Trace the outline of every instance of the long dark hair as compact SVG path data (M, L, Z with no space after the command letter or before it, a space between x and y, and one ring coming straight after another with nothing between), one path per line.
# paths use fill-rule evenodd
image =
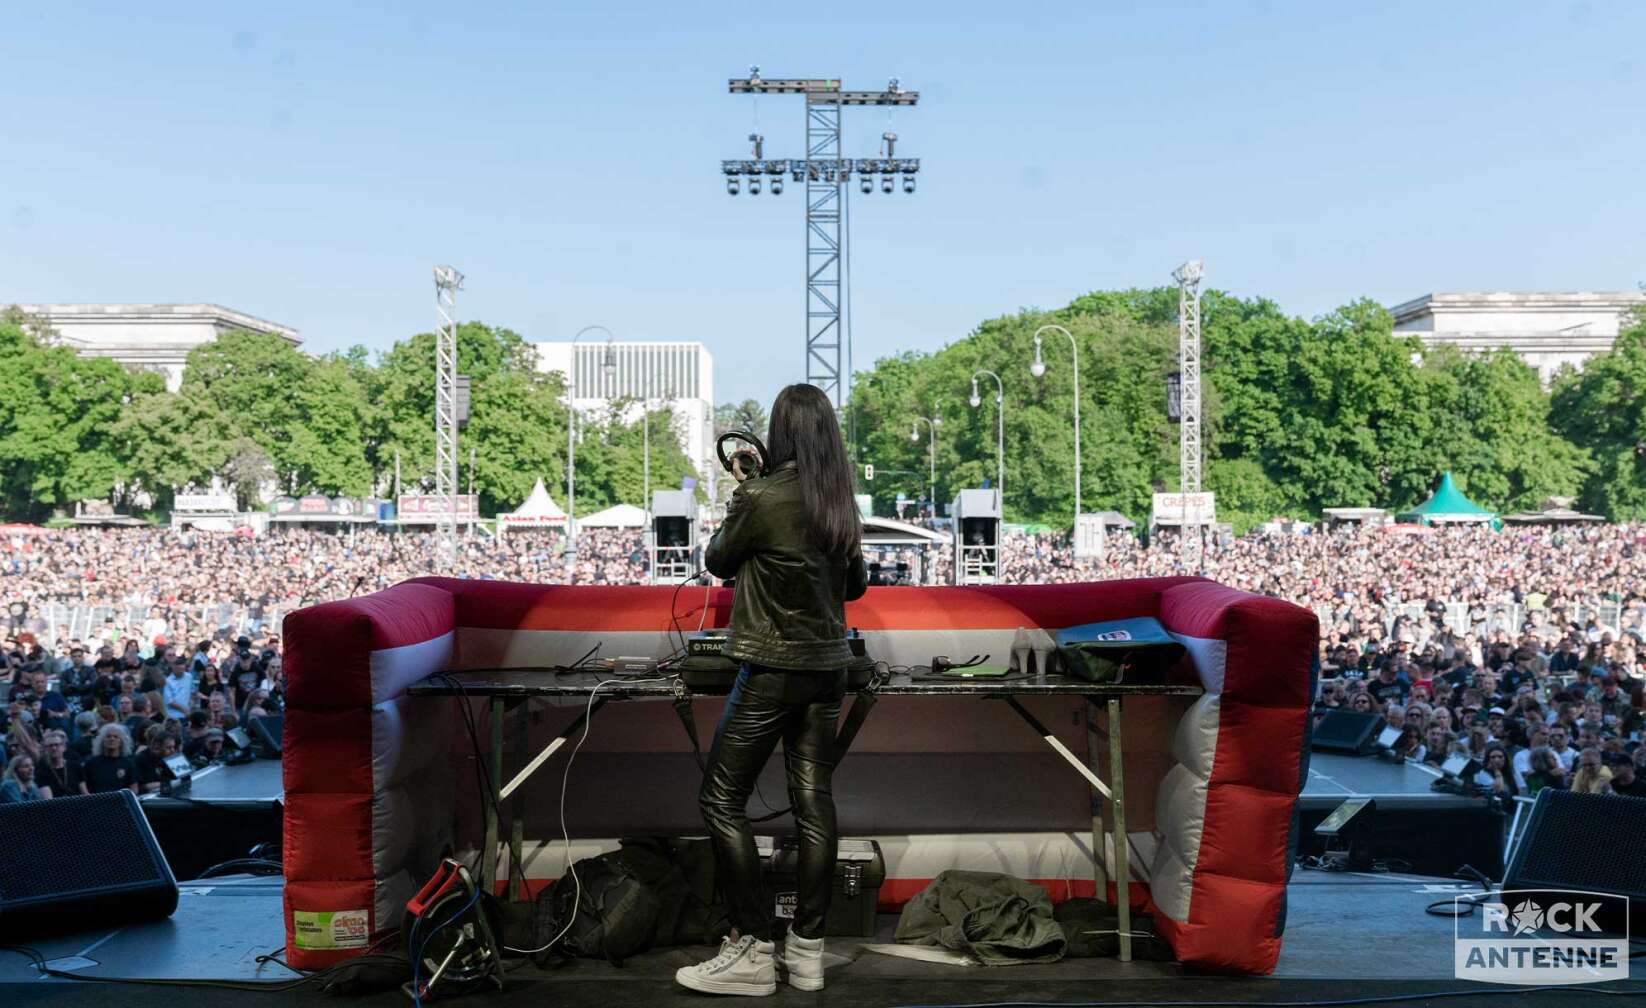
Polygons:
M772 406L768 428L767 447L771 457L766 460L772 469L791 461L797 463L804 507L813 544L829 553L850 556L861 549L861 518L854 499L854 481L835 411L827 396L813 384L791 384L781 391Z

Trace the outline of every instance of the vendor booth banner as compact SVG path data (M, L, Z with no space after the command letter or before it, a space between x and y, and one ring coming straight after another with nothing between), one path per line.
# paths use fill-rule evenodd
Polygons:
M1216 523L1215 496L1214 492L1205 491L1190 493L1153 493L1151 525L1208 525Z
M401 495L398 499L398 515L402 522L433 522L444 513L445 508L441 498L435 495ZM454 516L455 520L473 520L479 517L479 499L477 495L453 495Z

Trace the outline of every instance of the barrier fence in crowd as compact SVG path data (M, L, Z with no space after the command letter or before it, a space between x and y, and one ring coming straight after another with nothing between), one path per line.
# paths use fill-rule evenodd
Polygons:
M1441 620L1443 627L1460 636L1490 639L1500 631L1513 639L1520 635L1530 617L1535 622L1539 613L1548 613L1543 609L1535 610L1521 603L1466 601L1447 601ZM1646 606L1630 605L1620 602L1602 602L1595 605L1574 604L1564 608L1566 622L1586 627L1591 619L1600 627L1607 628L1616 636L1630 616L1646 621ZM1429 626L1430 615L1425 603L1380 605L1384 639L1394 637L1396 622L1403 618L1420 626ZM1329 604L1317 604L1311 607L1328 633L1338 614Z
M143 628L150 619L151 604L93 605L46 602L30 606L29 617L46 623L50 638L86 639L106 627L115 634L124 635L130 630ZM180 616L190 625L228 632L230 636L256 633L262 626L277 634L283 617L298 606L270 607L254 610L249 607L229 604L164 606L168 624L174 624ZM145 638L170 634L164 628L153 634L143 634Z
M29 613L51 627L51 636L84 640L106 626L121 634L142 626L150 617L150 604L84 605L51 602L38 604ZM1446 601L1441 624L1459 636L1491 639L1499 631L1517 638L1529 618L1538 613L1521 603L1483 603L1476 601ZM255 633L264 628L278 634L283 617L300 606L273 606L256 609L228 604L165 607L168 622L174 625L180 616L190 624L236 636ZM1631 615L1646 622L1646 606L1606 602L1595 605L1575 605L1565 608L1566 620L1586 627L1590 619L1615 633ZM1402 618L1423 627L1429 625L1430 614L1423 603L1380 606L1385 640L1394 637L1396 622ZM1332 626L1337 614L1328 604L1318 604L1312 607L1325 630Z

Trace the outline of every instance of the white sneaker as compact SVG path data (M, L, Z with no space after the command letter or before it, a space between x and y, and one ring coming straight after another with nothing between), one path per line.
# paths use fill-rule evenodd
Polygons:
M803 991L818 991L824 989L823 938L808 939L801 937L790 931L785 941L779 970L791 986Z
M706 993L759 996L775 994L777 975L773 943L758 941L746 934L735 943L728 938L722 940L719 955L695 966L679 968L675 976L676 981L687 988Z

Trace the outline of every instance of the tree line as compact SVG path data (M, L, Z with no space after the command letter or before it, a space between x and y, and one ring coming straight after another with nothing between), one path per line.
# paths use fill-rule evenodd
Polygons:
M1397 334L1385 309L1361 299L1311 321L1286 314L1272 301L1209 291L1202 301L1204 487L1217 493L1219 515L1242 529L1276 516L1312 517L1329 506L1406 507L1424 500L1445 470L1479 503L1499 511L1538 507L1548 496L1575 496L1580 507L1620 521L1646 518L1646 321L1633 319L1610 350L1543 386L1535 370L1510 351L1471 355ZM234 331L190 353L179 392L168 392L160 375L77 355L35 320L0 312L0 496L7 516L37 521L84 498L167 511L176 490L220 482L246 507L260 506L264 491L359 496L392 493L397 459L406 492L432 488L434 333L419 333L374 356L363 348L310 357L276 336ZM1177 291L1157 288L1094 292L1052 311L1026 310L988 321L939 352L888 355L856 377L848 429L856 461L876 465L877 478L860 486L888 514L899 491L914 499L926 493L928 437L909 438L916 417L937 417L937 499L948 502L959 488L980 486L995 473L994 382L979 379L980 407L969 406L973 373L992 370L1005 382L1007 519L1068 526L1073 506L1072 372L1065 340L1050 333L1043 377L1030 375L1034 331L1047 323L1068 328L1080 346L1083 506L1146 521L1152 493L1178 488L1177 428L1166 417L1165 376L1177 368ZM458 331L459 372L472 377L471 418L460 439L460 486L472 479L485 514L513 508L538 479L563 487L567 418L563 375L537 371L533 348L508 328L467 321ZM577 511L642 499L642 426L627 403L613 403L605 415L578 421ZM695 472L672 433L676 418L662 409L650 414L652 486L666 487ZM747 400L718 407L716 428L765 430L765 404Z
M265 492L359 496L392 494L397 460L404 493L433 489L435 334L420 332L375 357L362 347L320 356L307 355L276 335L231 331L189 353L179 391L167 392L162 375L78 355L38 321L11 310L0 314L0 499L9 518L38 521L81 500L109 499L125 510L169 511L175 492L217 483L231 489L243 509L263 506ZM516 507L540 477L563 504L567 421L564 375L538 371L533 347L508 328L467 321L458 327L458 370L472 380L470 419L459 439L459 486L474 486L486 515ZM628 402L613 402L602 416L579 415L576 481L578 514L643 498L643 445L647 433ZM666 408L649 413L652 487L667 488L696 473L674 434L675 418Z
M1273 301L1210 291L1202 299L1204 488L1216 492L1219 516L1240 530L1277 516L1311 518L1331 506L1407 507L1425 500L1448 469L1471 498L1494 510L1537 509L1548 496L1575 496L1580 507L1619 521L1646 518L1646 322L1633 319L1610 352L1589 360L1581 371L1564 368L1546 389L1535 370L1511 350L1474 355L1395 333L1390 313L1369 300L1355 301L1311 321L1287 315ZM1164 288L1095 292L1053 311L1026 310L984 322L968 336L934 353L905 353L883 358L856 379L852 403L857 459L876 466L878 476L864 487L885 514L900 491L912 499L925 495L929 442L924 423L911 440L914 417L937 417L937 500L947 502L959 488L980 486L996 472L994 380L979 378L980 407L969 406L973 373L985 368L1000 374L1005 386L1005 506L1008 520L1070 525L1073 506L1072 372L1067 341L1058 333L1046 334L1043 377L1032 377L1033 334L1041 325L1058 324L1072 332L1080 349L1082 509L1115 511L1146 522L1153 494L1179 487L1178 430L1166 415L1166 378L1177 366L1177 290Z

